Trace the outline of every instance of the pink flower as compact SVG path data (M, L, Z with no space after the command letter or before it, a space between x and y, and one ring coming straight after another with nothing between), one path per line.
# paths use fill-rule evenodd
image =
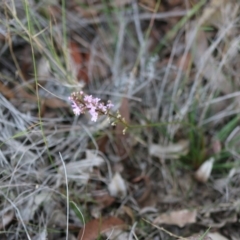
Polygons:
M81 109L72 98L73 97L69 97L69 99L72 103L72 105L73 111L75 115L80 115L82 111L81 110Z
M107 108L109 109L113 107L114 105L109 101L108 100Z
M92 95L87 95L85 96L84 97L84 101L87 102L91 103L93 100Z
M102 99L92 97L92 95L85 95L82 91L78 93L76 92L72 93L69 99L72 103L72 106L74 114L77 115L83 114L87 111L89 112L92 118L90 119L95 122L96 122L99 115L103 115L103 114L107 115L109 111L113 106L113 105L109 100L107 105L99 101Z
M107 110L107 106L104 106L101 102L99 105L99 109L103 111L105 114Z
M95 122L96 122L98 115L97 111L96 113L96 109L97 108L93 107L89 110L89 112L91 115L92 116L91 120Z

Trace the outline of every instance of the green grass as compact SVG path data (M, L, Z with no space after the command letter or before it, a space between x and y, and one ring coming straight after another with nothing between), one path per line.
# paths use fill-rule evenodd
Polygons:
M223 129L220 129L216 135L216 138L220 140L222 142L224 142L233 130L239 123L240 117L240 115L235 116L232 120L231 120L225 124L222 128Z
M201 0L192 8L191 9L188 14L181 19L170 31L168 31L160 42L155 48L153 52L155 54L161 52L165 46L167 46L170 41L171 43L173 39L181 28L183 28L183 27L194 15L199 13L200 9L205 5L206 1L207 0Z

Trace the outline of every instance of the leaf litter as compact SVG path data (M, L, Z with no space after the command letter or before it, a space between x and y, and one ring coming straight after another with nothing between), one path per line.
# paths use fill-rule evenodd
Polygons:
M158 7L158 1L84 1L80 3L66 1L65 14L60 14L64 9L59 2L39 4L31 0L31 10L14 0L15 5L4 4L0 8L1 27L0 50L0 134L1 228L0 239L58 239L81 239L97 239L101 235L109 239L156 239L186 239L182 236L193 236L187 239L240 239L238 224L240 190L239 185L238 121L232 128L231 122L239 113L239 54L237 50L239 43L239 3L233 0L229 1L162 1ZM102 116L93 124L87 115L73 116L68 98L72 91L83 91L106 102L110 99L114 105L113 114L118 111L130 126L126 130L124 125L110 126L108 116ZM204 144L194 146L202 140L192 133L200 129L204 136ZM32 33L31 38L35 59L33 63L29 37ZM28 22L27 16L31 16L31 31L26 27ZM192 156L188 164L182 160L185 156ZM63 164L59 160L59 151L63 157ZM149 223L143 223L142 219L147 219ZM195 164L200 157L202 162ZM66 21L66 33L63 26ZM220 132L224 138L218 138ZM31 12L26 14L23 9Z
M210 159L204 162L195 173L195 177L198 181L203 183L207 182L207 181L209 178L210 177L214 162L214 158L210 158Z
M108 189L111 196L116 197L125 197L127 195L127 191L126 184L124 180L120 174L121 173L116 172L113 177L108 186Z
M195 210L192 211L184 209L184 210L169 212L171 213L165 213L159 216L155 219L153 223L156 224L161 224L176 225L180 227L184 227L187 224L195 223L196 221L197 215L197 211Z
M124 229L125 225L125 223L120 219L116 217L107 217L109 218L101 219L96 219L92 220L86 224L86 226L80 231L78 236L78 240L93 240L97 239L100 235L109 231L113 231L114 232L116 227L117 228Z

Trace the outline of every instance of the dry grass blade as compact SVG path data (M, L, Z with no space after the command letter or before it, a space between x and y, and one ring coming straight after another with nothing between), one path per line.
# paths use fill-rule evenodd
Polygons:
M240 239L240 234L237 227L239 214L240 190L238 184L240 178L239 163L240 153L239 149L240 75L239 33L240 7L238 0L173 0L169 1L151 0L129 1L74 0L64 1L11 0L0 3L0 212L0 239L50 239L96 239L100 238L117 239L184 239L199 240ZM72 92L85 92L88 99L95 99L95 105L90 100L84 105L86 112L78 107L79 116L72 113L69 98ZM115 105L103 115L96 111L97 101L106 104L109 100ZM155 220L153 225L144 223L139 217ZM208 231L210 226L215 228ZM178 236L192 236L187 238Z

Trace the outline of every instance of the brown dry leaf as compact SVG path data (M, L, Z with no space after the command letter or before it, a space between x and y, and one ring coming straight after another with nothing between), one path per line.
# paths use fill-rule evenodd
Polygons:
M105 135L101 137L96 140L98 147L99 151L105 154L106 152L106 144L107 144L109 139L107 135Z
M88 80L87 70L85 65L89 59L89 58L88 54L84 59L84 56L80 51L79 47L77 43L73 41L70 41L68 46L71 59L70 60L70 68L73 74L77 79L82 80L86 83L88 83L89 78Z
M88 73L88 69L90 57L90 53L82 53L83 61L83 65L78 74L78 79L80 80L84 80L85 83L88 83L89 81Z
M170 214L166 213L162 214L159 216L154 220L154 224L163 224L172 225L176 225L180 227L184 227L186 224L195 223L196 221L197 214L197 210L192 210L192 211L185 209L183 210L175 211L168 213Z
M56 98L51 98L49 99L42 99L41 101L41 105L40 116L42 117L46 115L47 114L46 110L46 106L47 107L54 109L61 108L66 108L70 106L68 105L61 100Z
M116 199L108 194L103 194L105 195L99 196L94 197L95 201L97 201L97 202L100 206L101 209L104 209L110 206L114 203Z
M168 0L168 4L172 7L174 7L182 4L184 2L181 0Z
M132 224L135 222L135 219L133 211L130 207L126 206L123 206L122 208L125 213L130 217Z
M61 8L60 10L59 6L55 5L49 5L45 8L43 8L43 10L47 15L52 17L54 20L54 22L59 22L57 21L59 17L60 15L61 17Z
M132 182L134 183L138 183L142 181L144 181L145 185L145 191L143 193L137 200L138 203L142 203L146 201L146 199L150 196L151 192L152 189L151 184L149 177L145 176L138 176L140 177L136 177L135 180L134 178Z
M34 95L30 94L21 86L20 86L17 88L17 92L21 98L30 100L34 102L37 102L37 97Z
M72 67L76 68L77 73L75 74L78 74L78 72L83 62L83 59L81 54L80 53L78 44L76 42L70 41L68 45L69 50L71 58L73 61L74 66Z
M67 108L70 106L61 100L56 98L41 98L41 104L43 114L45 111L45 107L48 107L53 109L60 108ZM17 93L18 93L20 98L27 99L33 102L37 102L37 97L35 95L31 94L30 94L21 86L20 85L17 89Z
M115 129L116 137L116 145L118 153L118 156L126 158L128 151L131 151L127 148L127 144L129 137L129 133L123 134L125 127L123 124L119 123L118 122ZM129 103L128 98L123 98L121 104L119 111L121 117L125 119L128 124L130 120Z
M10 90L12 89L10 89L6 86L0 82L0 93L2 93L7 99L11 99L14 97L14 93Z
M73 8L84 18L89 18L96 17L99 13L103 7L102 6L101 4L94 4L94 6L90 6L87 8L83 8L78 5Z
M112 216L104 219L96 219L92 220L86 224L85 228L82 228L79 233L78 236L78 240L96 240L99 236L101 234L110 230L114 228L120 229L124 229L126 225L125 224L121 219Z
M119 111L119 112L121 116L122 117L127 121L125 122L129 122L130 119L129 104L128 98L123 98L121 104ZM122 133L123 128L124 129L123 125L119 124L118 124L116 128L117 128L118 132L117 130L117 133Z
M195 173L195 175L194 175L197 181L198 180L199 182L206 183L209 178L211 174L212 169L214 161L214 158L213 157L203 163Z
M65 103L61 100L56 98L42 98L40 99L41 103L41 107L40 114L42 116L44 116L46 111L46 107L53 108L51 109L62 108L68 108L69 106L69 105ZM32 102L37 102L37 97L34 95L28 93L24 88L20 86L18 89L19 98L20 97L24 99L27 99Z
M34 71L33 70L32 55L32 51L30 45L25 45L22 50L20 55L19 56L19 63L18 74L22 77L24 81L31 79L33 75L32 75Z
M185 140L182 140L177 143L172 143L166 146L162 146L159 144L154 144L150 145L149 150L150 155L153 156L161 158L172 159L178 159L180 155L185 155L188 153L189 149L189 141Z
M44 104L48 107L54 109L58 108L62 108L69 107L69 105L65 103L61 100L56 98L48 98L50 99L46 99L43 101L43 105Z

